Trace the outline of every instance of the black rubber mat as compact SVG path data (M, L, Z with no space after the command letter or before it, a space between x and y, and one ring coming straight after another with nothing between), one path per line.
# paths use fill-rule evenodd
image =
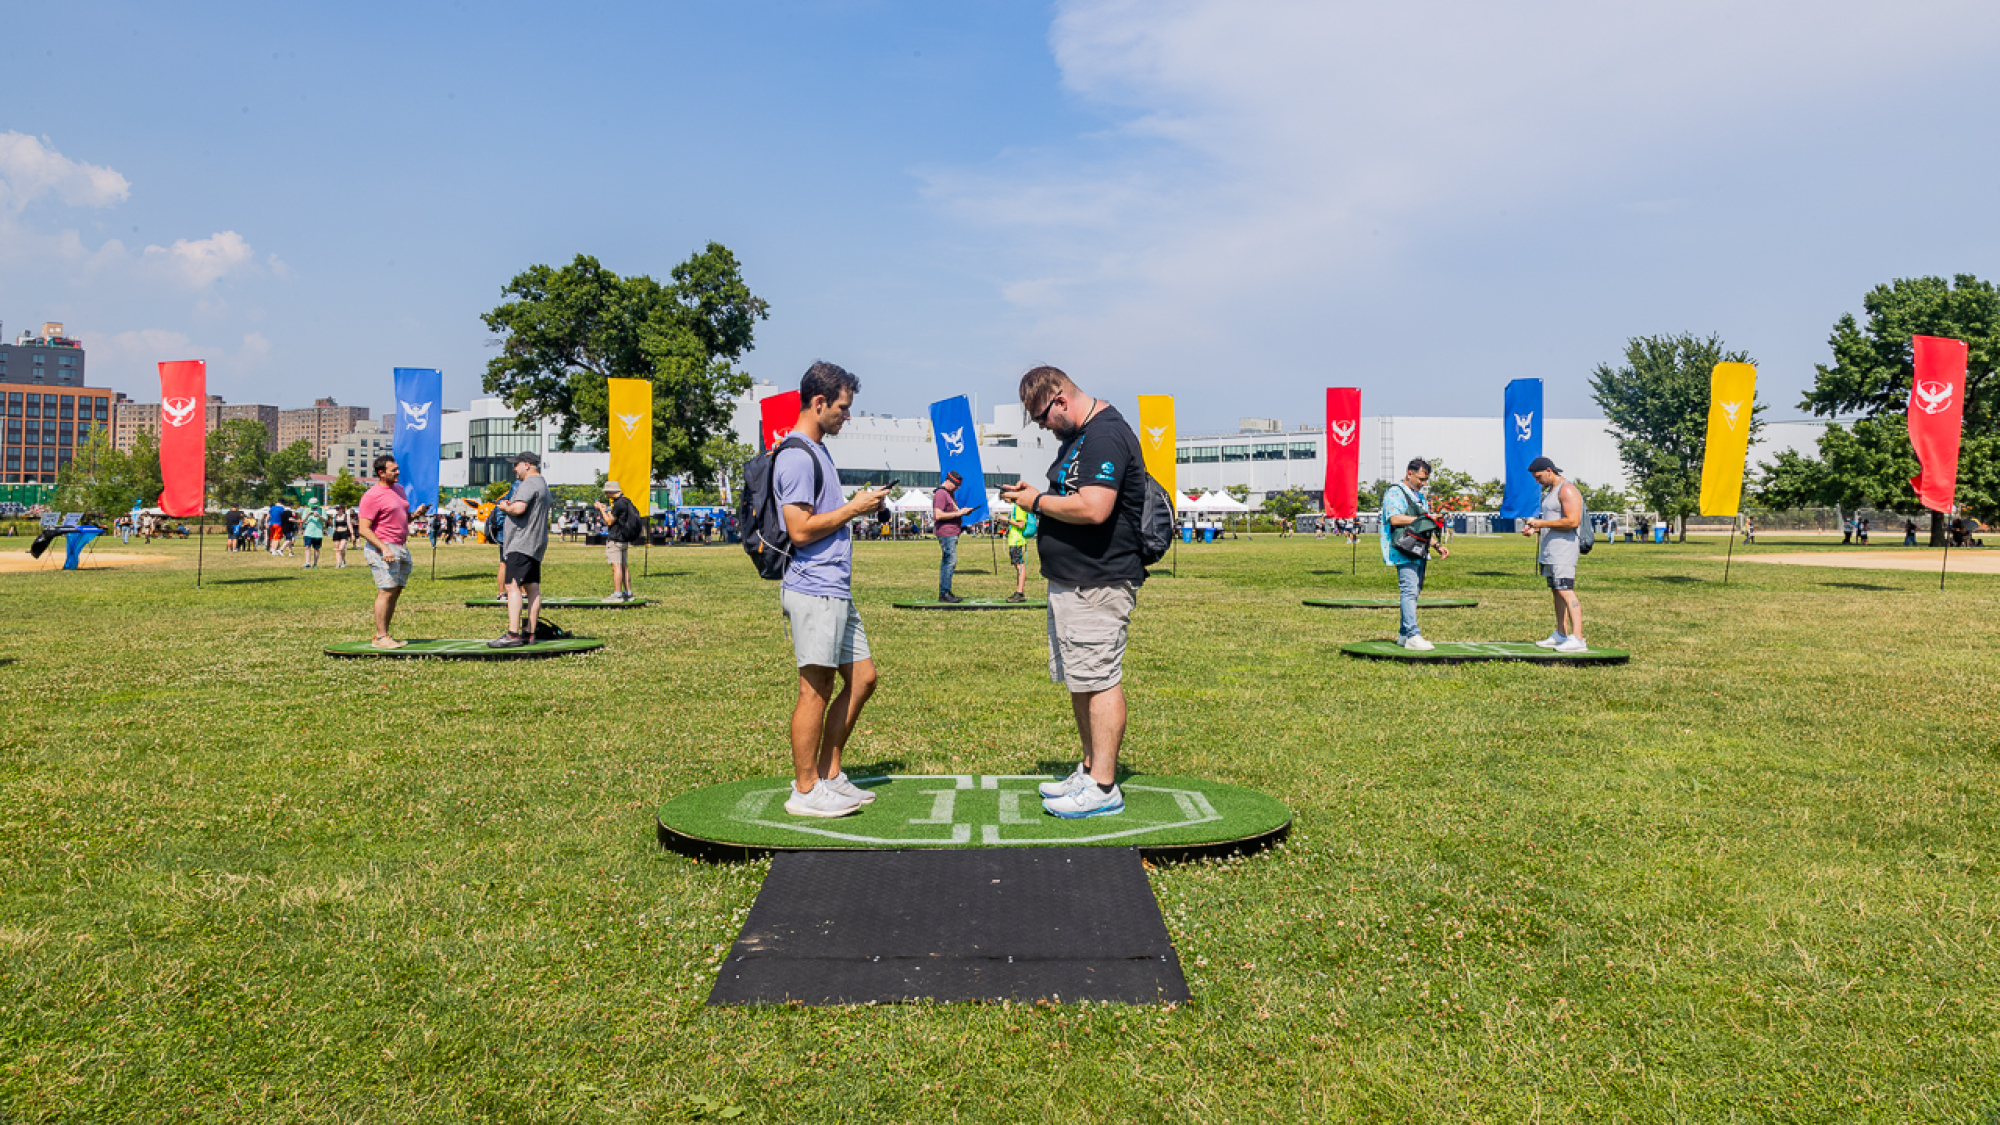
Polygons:
M1082 847L940 851L791 852L778 854L708 999L711 1005L764 1004L834 1005L922 1000L1171 1003L1190 999L1181 969L1135 848Z

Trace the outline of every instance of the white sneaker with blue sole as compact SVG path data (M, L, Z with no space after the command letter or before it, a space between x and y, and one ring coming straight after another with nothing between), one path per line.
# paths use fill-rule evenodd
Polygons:
M1084 785L1090 782L1090 778L1083 764L1079 763L1071 774L1059 781L1041 783L1037 788L1043 798L1053 798L1071 795Z
M1077 792L1064 796L1048 798L1043 801L1045 811L1059 818L1072 819L1103 815L1115 815L1124 811L1121 789L1115 784L1108 794L1093 782L1082 786Z

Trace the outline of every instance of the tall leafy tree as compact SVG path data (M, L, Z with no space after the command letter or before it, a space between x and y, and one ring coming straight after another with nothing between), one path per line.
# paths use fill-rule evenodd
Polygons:
M561 269L537 264L513 278L502 291L507 300L481 318L499 336L500 355L488 362L484 389L503 398L524 421L554 420L563 448L574 448L580 438L602 445L609 437L607 378L647 379L653 383L653 476L684 472L705 485L722 469L705 450L711 437L729 432L733 401L751 382L735 362L753 347L755 322L768 317L768 303L751 293L731 252L714 242L704 250L673 268L667 285L644 275L622 278L585 254Z
M1726 350L1719 336L1699 337L1686 333L1629 339L1622 367L1600 364L1591 379L1594 398L1617 437L1621 458L1636 492L1663 517L1680 519L1682 541L1686 534L1685 518L1698 508L1710 396L1710 376L1717 362L1755 363L1745 352ZM1752 441L1762 426L1763 405L1754 403L1750 423Z
M293 481L310 473L314 465L311 444L302 439L275 453L267 451L268 428L253 419L230 419L208 435L205 459L206 476L215 501L230 506L267 504L282 498Z
M1968 344L1968 366L1963 408L1963 435L1956 498L1962 509L1979 519L2000 518L2000 381L1994 374L2000 359L2000 290L1974 276L1961 274L1948 281L1935 277L1897 279L1873 289L1862 300L1865 324L1849 313L1839 317L1829 338L1834 364L1816 366L1815 386L1802 398L1801 408L1821 417L1857 416L1848 424L1831 423L1819 439L1817 460L1786 451L1764 466L1759 498L1774 506L1829 505L1913 510L1917 504L1909 482L1919 471L1907 432L1907 403L1914 376L1911 336L1922 335L1957 338ZM1943 543L1944 515L1932 512L1931 545Z
M135 506L149 503L157 494L148 495L143 492L145 480L132 455L113 446L107 429L97 428L75 452L71 461L62 466L58 476L57 505L63 511L77 511L104 518L115 517Z
M328 502L336 506L351 507L358 505L365 492L360 482L347 467L343 466L328 490Z

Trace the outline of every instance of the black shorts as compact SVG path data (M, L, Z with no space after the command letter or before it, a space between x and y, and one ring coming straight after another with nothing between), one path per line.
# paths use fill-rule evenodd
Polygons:
M523 553L514 553L504 556L504 581L511 585L538 585L541 577L541 561Z

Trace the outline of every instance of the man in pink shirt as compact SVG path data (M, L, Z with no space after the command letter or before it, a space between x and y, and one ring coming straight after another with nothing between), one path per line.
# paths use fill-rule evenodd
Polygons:
M411 573L412 558L406 542L409 523L413 514L420 519L426 512L428 504L412 514L404 490L397 484L399 469L392 455L379 455L373 463L377 482L364 496L359 506L360 530L366 557L378 590L374 605L375 649L397 649L408 643L390 637L390 626L399 596Z

